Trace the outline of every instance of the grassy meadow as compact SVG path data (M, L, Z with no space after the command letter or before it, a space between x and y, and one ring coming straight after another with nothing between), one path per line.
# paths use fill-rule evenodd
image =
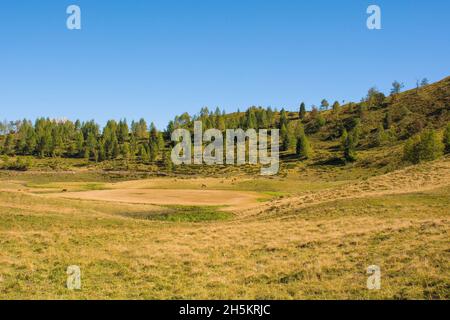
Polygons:
M50 176L44 172L2 172L0 186L0 299L317 299L448 299L450 294L449 243L450 219L450 158L445 159L379 175L360 169L344 175L337 170L318 173L298 165L288 170L284 177L253 179L244 175L235 180L216 177L173 178L169 177L129 180L123 177L116 181L109 181L92 172L75 174L62 171ZM228 208L219 202L214 206L177 205L175 198L166 205L101 200L79 199L71 196L78 193L120 190L135 192L145 190L156 191L170 189L182 194L186 189L206 193L209 189L223 191L226 199L229 190L258 193L251 204L237 203ZM66 288L66 267L74 264L80 266L82 273L82 290L72 292ZM382 290L368 290L366 268L373 264L381 266ZM306 178L298 179L302 172Z

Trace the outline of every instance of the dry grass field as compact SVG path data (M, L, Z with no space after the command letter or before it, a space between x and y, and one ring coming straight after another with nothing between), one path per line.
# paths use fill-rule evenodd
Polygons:
M40 171L0 175L0 299L225 299L450 299L450 157L436 161L391 172L386 174L361 172L365 177L347 175L343 172L322 173L302 171L303 179L292 169L282 178L255 178L243 176L227 178L156 178L130 181L110 182L93 175L81 178L71 173L47 174ZM70 292L66 287L66 270L69 265L79 265L82 272L82 290ZM382 274L382 290L367 290L368 265L380 265Z

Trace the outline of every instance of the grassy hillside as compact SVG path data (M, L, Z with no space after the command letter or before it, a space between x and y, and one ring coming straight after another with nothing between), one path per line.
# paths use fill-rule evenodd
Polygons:
M295 135L296 127L303 126L315 152L307 161L295 154L296 137L286 137L282 135L282 140L293 139L292 144L281 152L282 174L286 174L287 170L297 168L302 170L306 167L313 170L333 166L338 168L345 165L351 168L365 168L369 167L377 173L391 171L410 164L402 160L403 145L407 139L414 136L427 129L434 129L441 132L450 121L450 76L438 82L422 87L386 97L375 89L370 89L368 95L361 102L344 104L331 110L309 111L301 119L298 111L290 111L282 112L253 106L245 112L228 114L214 113L203 110L197 115L192 117L186 114L176 117L165 132L147 131L146 122L142 119L144 127L140 127L138 122L133 122L129 133L125 122L113 122L101 132L95 123L55 123L49 120L41 119L34 126L20 122L10 128L10 134L0 135L0 153L4 154L0 164L3 169L17 170L61 171L86 169L110 172L121 172L130 177L143 177L136 172L153 175L166 174L190 175L190 174L230 176L241 173L256 174L260 168L253 166L234 167L224 166L187 166L168 168L166 159L170 149L170 132L176 127L192 128L194 120L201 120L206 128L218 125L227 128L280 128L285 115L287 135ZM356 161L348 162L343 155L341 137L344 131L351 133L358 130L358 140L355 144ZM32 143L31 147L27 148L27 143ZM45 130L50 130L46 136Z

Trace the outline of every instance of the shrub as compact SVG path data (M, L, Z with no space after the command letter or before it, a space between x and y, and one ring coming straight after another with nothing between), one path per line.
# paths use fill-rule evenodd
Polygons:
M30 159L29 158L17 157L15 161L12 162L8 160L5 161L3 165L3 168L7 170L26 171L30 168L32 163Z
M423 130L425 124L424 124L423 120L419 119L415 118L417 119L414 119L406 125L403 135L407 138L411 137L416 134L417 134Z
M449 122L444 132L443 141L445 147L445 151L446 153L450 153L450 124Z

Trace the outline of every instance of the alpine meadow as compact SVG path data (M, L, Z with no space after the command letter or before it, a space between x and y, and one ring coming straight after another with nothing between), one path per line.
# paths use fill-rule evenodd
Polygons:
M450 13L450 1L437 0L317 1L280 0L104 1L71 0L67 1L4 1L0 6L0 304L13 306L14 313L33 310L15 300L65 300L72 316L89 314L77 300L137 300L129 309L119 303L100 304L101 311L129 317L141 307L147 316L162 313L167 319L289 319L283 312L300 317L309 305L316 316L331 310L336 315L386 314L373 302L359 304L364 310L358 313L350 302L348 312L330 300L427 300L415 310L413 304L403 304L404 311L425 313L450 299ZM66 315L50 307L45 314Z
M160 131L143 119L133 122L109 120L103 130L94 122L42 119L3 123L1 130L1 213L0 292L3 298L88 299L354 299L448 299L450 279L448 242L450 227L450 156L450 77L441 81L387 96L372 87L361 102L342 105L335 101L330 109L324 99L321 109L305 110L302 104L297 112L252 106L247 111L228 114L203 108L197 115L182 114L169 123L166 130ZM176 127L193 131L193 120L202 122L204 128L280 128L280 172L275 176L261 176L259 165L174 165L168 156L173 145L169 135ZM82 271L83 290L69 291L65 286L67 265L79 265ZM366 267L374 264L383 269L382 290L370 291L366 288Z

